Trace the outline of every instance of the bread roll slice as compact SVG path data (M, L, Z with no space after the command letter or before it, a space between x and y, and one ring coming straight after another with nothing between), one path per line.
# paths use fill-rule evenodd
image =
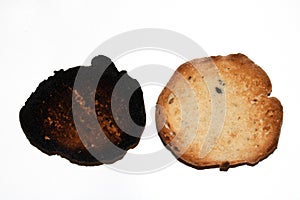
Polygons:
M283 116L283 109L279 100L274 97L269 97L272 90L271 82L266 73L257 65L246 56L242 54L233 54L226 56L215 56L207 58L194 59L181 65L176 71L161 93L157 101L156 116L156 122L159 135L162 141L178 160L188 165L197 169L202 169L214 167L218 167L222 170L227 170L231 167L237 166L245 164L253 166L270 155L276 148L278 143Z

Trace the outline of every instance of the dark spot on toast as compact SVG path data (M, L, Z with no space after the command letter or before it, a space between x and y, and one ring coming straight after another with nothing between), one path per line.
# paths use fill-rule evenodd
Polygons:
M220 94L222 94L222 90L220 88L216 87L215 88L216 92Z
M221 80L219 79L218 81L221 86L225 86L225 83Z

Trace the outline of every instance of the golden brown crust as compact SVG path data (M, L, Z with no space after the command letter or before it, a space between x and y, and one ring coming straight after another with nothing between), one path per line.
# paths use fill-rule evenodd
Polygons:
M265 158L276 149L279 137L282 122L283 110L279 100L274 97L269 98L272 88L270 80L265 72L245 55L241 54L232 54L227 56L216 56L209 58L196 59L181 65L176 71L160 95L157 102L156 119L160 138L170 151L182 162L198 169L214 167L219 167L223 170L243 164L254 165ZM224 107L224 124L220 135L217 139L211 151L204 157L199 156L203 146L207 138L207 134L210 128L210 120L213 115L211 111L212 106L211 103L217 93L227 100ZM182 124L196 120L182 117L183 113L188 111L182 109L186 104L190 103L191 96L195 97L197 106L193 109L198 109L197 130L190 126L181 126ZM216 94L209 90L209 84L216 84ZM217 74L211 69L216 66L220 80L215 81ZM188 137L190 139L194 135L189 145L182 145Z

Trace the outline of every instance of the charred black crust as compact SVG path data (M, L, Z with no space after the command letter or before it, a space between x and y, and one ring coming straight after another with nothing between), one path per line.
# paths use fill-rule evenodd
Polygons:
M122 158L125 154L127 150L134 147L138 144L146 122L146 117L142 90L138 82L127 75L126 71L119 72L112 61L108 58L104 56L98 56L97 59L93 59L92 66L87 67L81 66L74 67L67 70L56 71L54 76L52 76L40 83L35 92L30 95L25 104L21 109L19 115L20 124L27 138L31 144L43 152L49 155L57 154L67 159L76 164L89 166L102 164L103 163L93 156L85 147L82 143L77 143L75 148L69 148L64 144L59 143L60 139L70 139L70 145L74 137L70 130L58 131L56 135L51 135L52 139L46 139L51 131L56 132L57 127L50 125L45 126L45 121L49 116L49 107L58 116L63 127L75 128L72 112L72 96L74 83L78 72L89 74L97 67L107 67L104 72L99 81L95 95L95 99L100 102L99 105L95 105L94 109L98 119L102 119L100 115L108 116L110 122L108 123L110 127L114 126L117 130L116 133L105 133L113 144L125 151L120 151L119 155L112 155L111 161L106 162L111 163ZM126 133L116 123L114 116L112 116L111 102L111 98L114 87L122 77L129 88L125 86L123 91L117 94L118 98L122 98L126 93L133 93L129 102L129 106L124 104L120 105L121 108L126 107L127 111L128 109L133 121L140 126L140 129L129 129L134 132ZM121 123L126 124L126 119L122 119ZM63 110L59 110L58 105L63 107ZM89 92L90 88L86 88L86 92ZM100 146L98 151L103 150ZM117 138L120 142L115 142ZM100 152L102 155L106 152ZM109 130L103 129L104 132ZM100 125L103 122L99 121ZM134 92L130 90L135 89Z

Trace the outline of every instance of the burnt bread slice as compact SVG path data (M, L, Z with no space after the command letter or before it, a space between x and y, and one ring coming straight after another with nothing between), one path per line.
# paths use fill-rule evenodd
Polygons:
M270 155L277 148L283 116L283 109L279 100L274 97L269 97L272 90L270 79L263 70L246 56L242 54L233 54L226 56L216 56L205 58L195 59L183 64L178 68L165 87L158 98L156 112L156 122L159 135L162 141L178 160L188 165L197 169L202 169L218 167L222 170L228 170L228 168L245 164L253 166Z
M136 80L129 77L126 71L119 72L112 61L108 58L104 56L97 56L92 61L92 65L87 67L83 66L74 67L67 70L56 71L54 75L40 83L36 90L28 99L25 104L21 109L19 115L21 126L26 136L31 144L43 152L49 155L59 155L75 164L89 166L113 163L123 157L129 149L133 148L138 144L146 122L146 117L144 105L143 94L140 85Z

